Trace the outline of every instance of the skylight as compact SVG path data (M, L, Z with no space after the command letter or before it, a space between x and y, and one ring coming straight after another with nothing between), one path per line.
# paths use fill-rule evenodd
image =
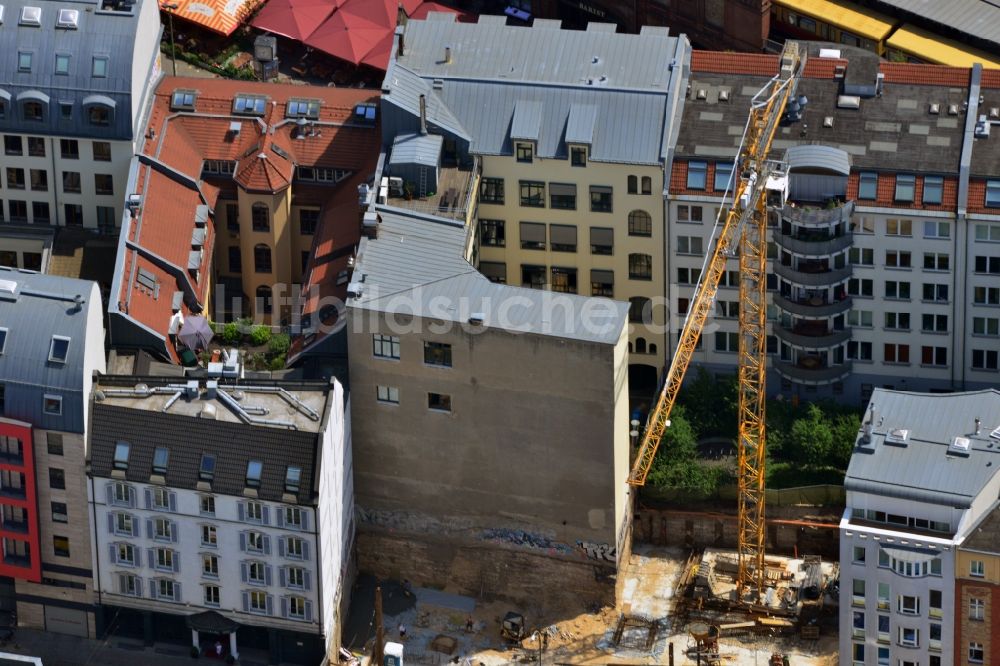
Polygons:
M374 126L376 118L376 106L373 104L357 104L354 110L354 121L360 123Z
M992 430L990 434L990 437L994 439L1000 440L1000 426L998 426Z
M971 440L966 437L957 436L954 437L950 446L949 445L948 453L956 455L968 456L970 454Z
M300 488L301 468L293 466L288 466L286 470L285 485L285 490L290 493L297 494Z
M53 336L51 342L48 360L52 362L65 363L68 355L68 349L70 342L70 338L61 336Z
M5 346L8 333L8 328L0 328L0 354L3 354L5 350Z
M909 429L893 429L885 435L885 443L905 445L908 439L909 433Z
M254 460L250 460L247 465L246 480L246 485L252 488L256 488L260 486L262 471L262 462Z
M204 453L202 456L199 469L199 478L204 481L212 481L214 477L214 472L216 463L215 456L211 454Z
M156 447L153 460L152 468L154 473L161 474L166 474L169 458L169 450L164 447Z
M114 468L120 470L127 470L128 466L130 449L130 444L125 441L118 441L115 446L114 461Z
M171 110L194 110L195 95L194 91L184 90L178 90L173 93L171 100Z
M79 17L79 10L73 9L60 9L58 13L56 27L66 29L77 29Z
M266 107L266 97L254 95L238 95L234 98L233 107L233 112L236 113L252 115L263 115Z
M291 99L287 104L286 111L286 117L299 117L315 119L319 117L320 102L316 100Z
M41 7L24 6L22 9L19 24L27 26L41 26Z

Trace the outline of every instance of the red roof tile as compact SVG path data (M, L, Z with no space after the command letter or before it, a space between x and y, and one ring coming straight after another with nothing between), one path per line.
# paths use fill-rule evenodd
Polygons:
M924 181L924 176L917 176L915 183L914 202L900 202L895 200L895 192L896 178L895 174L878 174L876 197L874 201L870 200L858 201L861 205L914 210L945 211L952 211L956 209L957 205L958 179L954 177L944 177L942 189L942 204L922 204ZM852 172L848 178L847 193L848 200L857 200L859 187L859 172Z
M771 77L778 73L779 56L770 54L755 54L713 51L692 50L691 71L730 74L741 74Z
M1000 70L994 69L984 69L982 73L981 84L982 88L988 88L995 89L1000 88Z
M849 60L840 58L825 58L815 57L807 59L803 74L806 78L825 79L833 79L838 66L846 68Z
M970 70L966 68L951 67L939 65L884 62L880 62L880 70L884 75L886 84L893 83L958 87L965 87L969 85Z

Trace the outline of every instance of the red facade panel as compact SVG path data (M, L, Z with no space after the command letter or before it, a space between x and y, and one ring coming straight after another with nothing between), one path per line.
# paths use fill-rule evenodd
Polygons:
M36 481L33 450L33 430L30 424L10 419L0 418L0 441L4 442L3 451L0 455L0 545L0 575L35 582L41 582L41 557L39 539ZM17 514L23 515L23 520L17 520Z

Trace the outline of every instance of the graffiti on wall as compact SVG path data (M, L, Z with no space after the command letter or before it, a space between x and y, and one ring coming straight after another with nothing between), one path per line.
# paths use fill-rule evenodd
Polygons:
M499 528L487 528L480 534L483 540L504 545L510 545L530 549L547 551L551 554L574 554L573 550L569 545L556 541L546 536L517 529Z
M584 541L578 541L577 546L584 554L589 559L614 563L617 558L617 551L616 547L605 543L596 543Z

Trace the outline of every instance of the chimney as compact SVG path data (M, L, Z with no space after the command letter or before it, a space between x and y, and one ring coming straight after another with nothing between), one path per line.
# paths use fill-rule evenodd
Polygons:
M871 421L869 421L864 423L863 428L863 436L862 441L866 444L871 442L872 436L872 429L873 429Z
M423 93L419 97L420 126L420 132L423 136L427 134L426 115L426 97Z
M977 417L976 419L975 417L975 435L979 435L980 434L981 424L981 419Z
M447 65L447 63L451 63L451 50L450 46L445 46L445 56L444 61Z
M404 45L405 31L401 30L398 32L398 36L397 57L404 57Z

